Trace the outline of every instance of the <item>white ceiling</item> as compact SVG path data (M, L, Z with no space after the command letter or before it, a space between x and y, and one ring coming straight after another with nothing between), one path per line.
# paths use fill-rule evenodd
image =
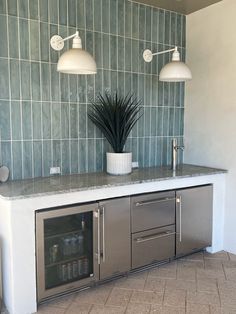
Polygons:
M137 2L154 6L156 7L174 11L185 14L189 14L201 9L218 2L223 1L221 0L128 0L132 2Z

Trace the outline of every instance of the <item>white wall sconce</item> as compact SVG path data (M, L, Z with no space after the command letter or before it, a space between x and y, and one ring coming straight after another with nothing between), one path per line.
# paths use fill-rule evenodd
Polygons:
M70 36L63 39L60 35L55 35L51 38L50 42L51 46L54 50L58 51L62 50L64 46L64 42L68 40L73 38L72 48L65 52L61 55L58 61L57 67L57 71L68 74L97 74L97 69L96 64L94 58L86 51L82 49L82 41L77 30L76 33Z
M180 61L180 54L178 50L178 47L175 47L175 48L155 53L151 53L153 52L147 48L143 53L143 57L146 63L147 62L151 62L153 58L153 56L167 53L173 51L172 57L172 61L165 65L161 70L159 75L159 79L160 81L173 82L182 82L187 81L192 79L192 75L190 70L187 65L183 62Z

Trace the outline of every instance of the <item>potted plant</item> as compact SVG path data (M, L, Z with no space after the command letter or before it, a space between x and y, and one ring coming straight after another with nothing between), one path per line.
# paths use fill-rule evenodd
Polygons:
M124 147L127 139L132 129L142 115L140 103L134 95L129 93L125 96L120 95L116 92L113 94L106 92L104 96L100 93L95 101L91 102L91 106L88 112L88 116L91 120L101 131L111 146L114 152L106 152L107 160L107 173L115 175L129 174L132 170L132 152L124 152Z

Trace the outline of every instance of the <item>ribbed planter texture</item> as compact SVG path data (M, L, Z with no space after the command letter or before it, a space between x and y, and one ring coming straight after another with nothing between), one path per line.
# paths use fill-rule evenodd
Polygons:
M132 152L116 153L112 153L108 152L106 153L107 159L107 173L111 174L112 175L121 175L130 174L132 171Z

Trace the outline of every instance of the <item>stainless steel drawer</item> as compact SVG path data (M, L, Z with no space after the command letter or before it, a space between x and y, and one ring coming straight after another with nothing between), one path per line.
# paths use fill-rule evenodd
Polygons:
M131 197L131 209L132 229L132 233L146 230L173 224L175 223L175 191L164 192L152 193Z
M175 256L175 225L171 225L173 226L164 227L151 230L144 232L140 232L132 235L132 269L147 265L154 262L164 260Z

